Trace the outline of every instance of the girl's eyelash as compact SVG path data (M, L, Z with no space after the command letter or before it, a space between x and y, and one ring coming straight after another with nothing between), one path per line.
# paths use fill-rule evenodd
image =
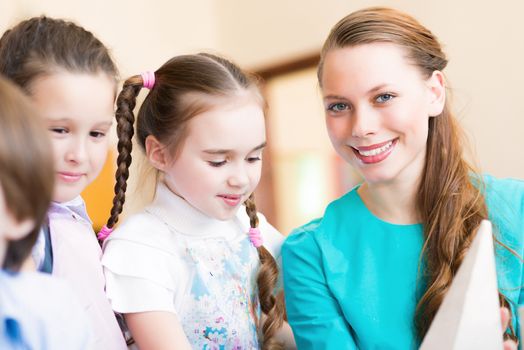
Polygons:
M257 157L251 157L247 158L247 161L251 163L258 161L262 160L261 159L261 157L259 156Z
M90 136L97 138L100 138L105 136L106 134L104 132L96 131L91 131L90 134Z
M63 134L68 132L69 131L65 128L61 127L50 127L49 130L55 133Z
M224 161L208 161L208 164L214 167L219 167L225 164L226 163L225 159Z

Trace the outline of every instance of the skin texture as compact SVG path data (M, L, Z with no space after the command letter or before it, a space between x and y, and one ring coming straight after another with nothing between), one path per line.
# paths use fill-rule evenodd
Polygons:
M151 136L146 141L147 154L152 164L165 174L165 182L173 192L183 198L193 206L208 216L220 220L227 220L232 218L260 182L262 151L266 141L263 110L257 102L249 100L229 104L211 109L192 118L188 125L188 135L180 149L175 155Z
M59 72L37 78L30 86L31 98L44 118L49 131L53 146L56 175L56 184L53 196L53 201L60 202L70 201L79 195L99 174L104 164L108 150L108 135L113 119L114 83L104 72L96 75L64 72Z
M424 160L432 100L434 99L431 87L434 78L424 79L419 71L404 58L404 52L396 45L379 43L332 50L326 56L324 66L323 91L326 110L326 122L330 138L335 148L340 155L361 173L368 183L400 181L411 176L420 174ZM355 149L375 146L398 139L397 143L392 146L393 150L387 158L379 162L373 162L373 157L369 156L362 159L357 156Z

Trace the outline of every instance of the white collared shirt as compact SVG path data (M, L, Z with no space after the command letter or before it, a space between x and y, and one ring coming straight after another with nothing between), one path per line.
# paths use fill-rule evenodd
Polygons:
M258 348L257 334L252 310L259 311L256 283L258 268L260 264L257 251L248 239L249 219L242 207L233 219L225 221L210 218L173 193L162 183L157 186L156 199L142 212L132 216L116 229L105 243L102 262L106 279L106 291L115 311L125 313L152 311L167 311L177 315L192 346L201 349L206 346L223 345L227 348L238 346L242 348ZM281 245L284 237L259 214L259 225L266 249L275 257L279 258Z

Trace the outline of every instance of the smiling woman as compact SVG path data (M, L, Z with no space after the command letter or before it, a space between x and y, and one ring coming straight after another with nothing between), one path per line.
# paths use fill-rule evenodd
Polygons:
M429 119L441 113L445 102L444 80L441 72L436 71L428 79L406 59L407 53L402 47L389 43L375 43L366 45L353 46L330 50L323 59L323 70L321 83L326 113L326 122L328 133L335 150L365 178L367 183L390 181L404 184L404 186L414 187L416 179L421 172L424 165Z
M368 8L350 14L336 24L324 44L318 69L318 78L323 97L328 135L336 152L362 176L363 182L328 206L323 217L301 227L288 237L282 249L288 317L300 349L371 348L405 349L418 348L450 285L481 221L489 217L496 228L497 251L497 267L501 305L512 309L513 319L506 334L515 340L517 327L516 306L524 302L521 295L523 272L522 262L524 231L520 224L524 215L524 183L513 180L502 180L476 174L463 157L460 130L449 108L443 71L448 62L436 37L412 17L397 10L385 8ZM515 342L507 341L507 346L515 346Z

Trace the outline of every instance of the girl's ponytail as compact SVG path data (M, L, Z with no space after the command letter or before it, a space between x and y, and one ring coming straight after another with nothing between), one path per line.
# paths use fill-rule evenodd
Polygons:
M117 105L116 116L117 124L118 146L117 168L115 176L116 182L114 188L115 195L113 201L113 205L111 209L111 215L107 222L98 235L98 238L102 241L110 234L114 226L118 221L118 217L122 211L125 200L125 194L127 187L127 180L129 176L129 168L132 161L131 150L132 152L132 140L134 133L134 125L135 119L134 110L136 103L136 99L141 89L145 85L141 76L137 75L126 80L120 93L117 98Z

